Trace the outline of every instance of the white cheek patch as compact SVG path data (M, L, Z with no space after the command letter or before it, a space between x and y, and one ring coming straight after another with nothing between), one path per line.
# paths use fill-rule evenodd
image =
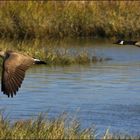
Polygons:
M34 59L34 61L41 61L38 59Z
M118 44L123 45L124 43L124 41L122 41Z

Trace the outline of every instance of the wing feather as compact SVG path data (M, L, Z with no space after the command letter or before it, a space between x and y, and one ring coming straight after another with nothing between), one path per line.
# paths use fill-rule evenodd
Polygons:
M34 63L34 61L31 57L22 55L23 54L19 54L17 53L13 52L9 54L8 53L9 57L4 60L3 65L2 78L2 82L1 91L3 91L3 93L8 95L8 97L13 97L14 93L16 96L16 93L21 86L22 82L24 79L26 70Z
M18 80L18 79L15 75L14 78L13 78L18 86L18 88L21 84L20 80Z

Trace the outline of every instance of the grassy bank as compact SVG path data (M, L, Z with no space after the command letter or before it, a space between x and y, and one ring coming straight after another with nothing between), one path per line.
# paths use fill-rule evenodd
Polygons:
M95 1L59 1L31 1L25 2L19 1L0 1L0 38L24 39L43 38L52 38L75 37L82 37L80 36L88 37L92 37L115 38L140 38L140 25L139 27L140 21L140 10L139 1L99 1L101 2Z
M13 50L24 54L27 55L43 60L48 64L46 65L62 65L81 64L88 64L92 63L101 62L109 60L108 58L104 58L97 56L95 55L97 54L93 54L92 59L89 55L89 51L88 53L84 48L80 50L78 50L73 53L71 53L71 50L64 45L62 39L59 43L55 40L56 41L52 40L52 41L36 39L27 41L28 40L23 41L11 40L8 41L7 39L5 40L0 40L0 49L5 50Z
M111 134L107 128L106 132L103 135L99 137L98 133L95 128L91 127L92 128L87 128L85 129L81 128L80 124L77 120L71 119L69 118L67 114L63 114L53 119L49 119L48 120L47 115L40 115L35 119L32 118L27 120L20 120L13 123L11 123L8 119L3 117L3 115L0 116L0 139L98 139L96 138L105 139L134 139L139 138L140 140L140 137L134 137L127 135Z

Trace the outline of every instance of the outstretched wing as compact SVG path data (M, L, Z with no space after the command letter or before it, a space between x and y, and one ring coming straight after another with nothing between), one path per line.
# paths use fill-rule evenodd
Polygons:
M31 57L25 56L14 52L9 54L6 56L10 56L6 58L3 63L2 79L2 83L1 90L4 94L8 95L8 97L13 97L14 93L16 96L16 93L21 86L22 82L24 79L26 70L34 63L34 61Z

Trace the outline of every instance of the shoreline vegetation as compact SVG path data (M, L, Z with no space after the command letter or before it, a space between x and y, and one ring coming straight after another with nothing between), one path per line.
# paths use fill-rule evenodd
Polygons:
M86 37L113 38L140 38L140 25L139 27L140 21L140 10L139 1L99 1L101 2L95 1L26 1L28 2L20 1L0 1L0 38L7 38L21 40L27 40L37 38L49 38L80 37Z
M93 63L108 61L112 60L111 58L107 58L99 56L98 55L97 57L95 52L92 56L90 56L88 50L87 52L86 48L83 48L79 50L75 50L73 54L71 51L72 50L68 48L70 47L67 47L68 42L65 40L58 40L58 42L54 41L51 42L51 41L36 39L28 41L21 41L9 40L5 39L7 40L0 40L0 49L5 50L3 51L10 50L17 51L17 52L34 57L39 59L45 61L48 66L57 65L62 65L62 66L75 64L86 65ZM2 59L0 59L0 62L2 62ZM66 48L65 46L66 44Z
M114 40L121 38L121 39L125 38L135 39L140 37L140 25L139 27L140 19L140 12L139 14L140 8L138 1L81 1L26 1L28 2L20 1L0 1L0 40L3 40L0 46L3 49L10 48L16 51L20 51L32 56L42 59L49 65L59 65L82 64L87 64L106 61L108 58L99 57L95 55L91 58L89 57L87 52L84 50L76 54L73 58L69 53L67 47L60 51L50 47L44 48L40 46L41 40L58 40L66 38L98 38Z
M114 134L109 132L109 129L105 129L107 130L102 134L101 133L97 131L96 127L94 126L87 128L82 128L80 123L77 121L75 117L70 116L68 118L68 114L64 113L55 118L51 119L48 118L47 114L39 114L36 118L32 118L25 120L17 120L13 122L9 122L11 121L6 117L5 119L4 117L2 113L1 112L0 119L0 139L89 139L108 139L112 140L117 139L140 139L140 136L131 136L127 134Z

